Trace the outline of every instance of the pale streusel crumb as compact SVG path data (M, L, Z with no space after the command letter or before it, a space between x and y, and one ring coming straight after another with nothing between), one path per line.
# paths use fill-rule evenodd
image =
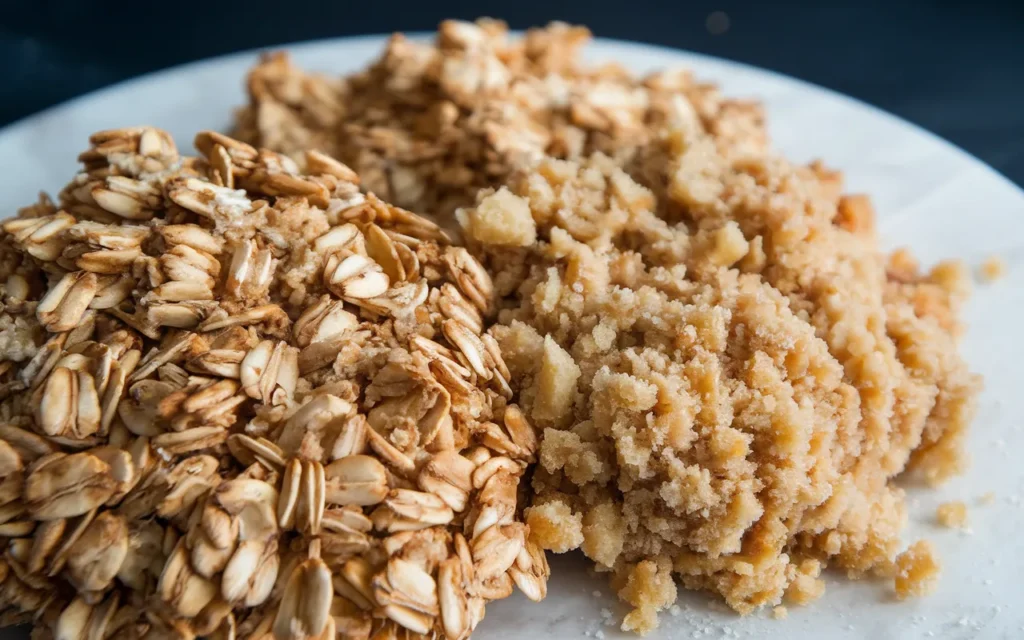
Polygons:
M940 571L940 565L935 556L935 552L931 543L925 540L919 540L896 558L895 592L898 599L904 599L926 595L935 589Z
M982 281L989 283L994 282L1005 276L1008 267L1006 262L1001 256L993 255L986 259L981 265L979 271L979 275Z
M784 620L788 618L788 609L784 606L781 605L773 607L772 612L773 618L777 620Z
M797 564L790 564L787 568L790 582L786 589L784 596L787 602L797 605L805 605L817 599L823 595L825 590L825 581L819 577L823 565L818 560L806 559Z
M840 197L818 183L817 173L767 156L729 158L701 131L675 129L625 167L601 154L579 163L549 159L512 177L507 189L528 202L538 240L529 248L469 241L483 258L506 305L496 332L525 410L544 431L533 483L535 504L527 518L536 540L550 549L579 546L598 566L614 570L619 596L634 607L623 627L645 633L656 626L656 612L672 604L668 589L654 586L669 566L685 587L716 591L742 614L767 605L808 603L823 594L822 567L833 565L852 575L891 575L906 518L902 492L889 481L909 469L936 483L963 468L962 442L979 383L956 354L957 311L968 290L961 264L945 263L922 275L914 261L894 255L888 266L867 227L866 203L842 205L859 213L840 218ZM552 532L550 543L536 537L540 531Z
M657 612L675 602L677 595L676 585L671 575L671 564L665 560L657 561L645 560L634 565L623 568L616 577L619 597L635 608L624 619L621 626L623 630L646 634L658 627Z
M544 548L561 553L577 548L583 543L582 518L581 514L574 514L566 504L558 501L553 501L546 503L536 504L526 510L526 520L530 526L531 538Z
M968 513L966 504L961 501L953 501L940 504L936 510L936 519L942 526L950 528L966 528L968 524Z

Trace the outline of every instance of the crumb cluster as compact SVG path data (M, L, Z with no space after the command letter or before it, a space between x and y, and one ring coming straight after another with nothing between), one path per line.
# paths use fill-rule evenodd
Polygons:
M1008 269L1005 259L998 255L994 255L987 258L981 265L979 270L979 274L983 282L992 283L1004 277Z
M500 324L491 330L506 361L519 406L541 434L527 517L532 542L557 553L581 548L632 608L622 627L647 633L676 598L677 586L714 591L738 612L809 603L824 593L823 568L893 578L899 597L924 593L939 573L930 546L920 541L901 554L900 534L906 520L903 493L891 480L908 472L937 484L965 468L964 441L980 382L957 354L960 307L970 291L970 274L961 263L945 262L923 271L908 250L883 255L869 197L843 193L842 174L818 163L800 167L770 153L759 105L722 98L714 87L672 70L637 79L617 66L587 67L578 60L587 30L556 24L510 39L503 24L486 20L475 23L445 22L430 45L393 36L381 58L366 71L341 79L305 73L280 54L268 56L249 75L250 104L239 113L238 135L295 157L311 145L338 157L362 174L365 187L390 201L425 213L459 235L488 271L498 298Z

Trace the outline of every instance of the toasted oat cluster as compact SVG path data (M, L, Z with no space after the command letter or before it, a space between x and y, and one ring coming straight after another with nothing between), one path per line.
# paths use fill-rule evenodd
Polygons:
M295 67L284 53L268 55L248 77L249 105L239 113L235 135L248 142L298 157L306 148L317 148L342 160L358 171L368 189L398 205L439 215L444 222L457 207L473 204L478 189L501 186L516 168L544 157L579 158L598 150L625 160L647 142L681 101L694 112L723 148L735 152L762 148L766 142L761 106L748 102L723 99L714 85L696 83L687 71L663 71L638 80L616 64L590 68L579 61L579 51L590 38L588 29L559 23L528 31L523 38L511 38L504 23L486 19L473 23L450 21L442 22L433 45L411 41L399 34L392 37L380 59L364 72L340 79L309 73Z
M611 572L619 596L633 607L622 626L643 633L657 627L657 612L676 599L675 575L684 587L714 590L741 614L760 607L811 602L824 592L821 569L833 565L855 576L870 574L894 577L899 597L924 593L939 571L928 547L918 545L897 559L905 517L902 491L890 480L909 469L936 483L964 468L963 440L979 384L956 353L957 313L970 274L950 262L922 275L906 252L886 261L874 238L869 201L841 195L839 176L818 166L801 168L765 154L724 154L692 114L681 110L660 136L624 165L599 153L579 162L551 159L519 171L500 189L481 192L476 206L458 211L470 248L481 256L504 303L500 325L492 329L505 357L524 412L542 432L527 523L540 546L556 552L579 548L603 571Z
M489 326L495 310L492 281L477 261L432 222L361 191L358 177L347 166L313 150L303 156L303 171L289 158L211 132L196 136L200 157L180 156L168 134L150 127L95 133L80 172L52 203L46 196L3 223L0 238L0 473L0 624L34 623L36 638L359 638L468 637L484 615L486 602L511 595L515 584L532 600L544 597L549 566L520 514L519 483L538 446L529 418L512 401L509 372Z

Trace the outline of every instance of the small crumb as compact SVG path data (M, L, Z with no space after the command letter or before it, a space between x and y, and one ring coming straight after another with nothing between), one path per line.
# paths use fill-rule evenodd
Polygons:
M940 566L935 556L935 552L931 543L926 540L918 540L905 551L897 556L896 561L897 573L895 579L895 589L897 598L901 600L911 597L916 597L926 595L932 591L936 586L940 570Z
M983 505L989 505L995 502L996 495L994 491L990 491L981 495L978 499L978 504Z
M979 277L984 282L990 283L1000 279L1005 276L1007 269L1007 265L1004 259L999 256L993 255L986 259L981 265L979 271Z
M825 581L819 578L822 567L820 561L809 559L803 561L798 565L792 565L792 580L783 595L789 604L806 605L822 596L825 590Z
M605 634L603 630L597 630L594 635L598 640L602 640L605 638Z
M592 596L595 598L601 598L602 596L602 592L598 590L594 590L593 592L592 590Z
M669 612L671 616L676 617L680 615L682 611L678 605L674 604L669 608Z
M779 620L785 620L788 616L788 611L787 607L779 605L773 608L772 613L774 619Z
M874 208L869 197L863 194L841 195L838 204L835 223L839 226L855 235L870 237L874 235L876 229Z
M962 529L966 528L968 524L967 507L965 503L961 501L951 501L940 504L936 511L936 519L940 525L949 528L955 528Z

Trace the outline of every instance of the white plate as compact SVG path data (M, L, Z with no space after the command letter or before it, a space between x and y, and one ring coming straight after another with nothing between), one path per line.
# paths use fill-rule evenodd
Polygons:
M1024 394L1018 386L1024 343L1019 339L1024 291L1024 191L957 148L901 120L838 94L763 70L680 51L604 40L590 47L591 58L617 60L638 72L669 66L688 65L702 78L719 82L727 95L761 98L768 106L770 131L777 147L792 159L805 161L820 157L845 172L850 190L870 192L878 209L881 229L889 246L910 245L925 263L955 255L976 264L995 253L1010 263L1009 277L978 289L965 316L971 328L962 346L973 368L986 376L986 388L969 442L974 462L968 474L938 491L911 490L911 529L906 539L927 535L942 550L943 574L938 592L924 599L896 604L883 583L851 582L831 575L824 598L807 608L791 608L788 620L775 621L762 614L742 619L720 609L705 595L683 593L678 616L663 614L657 638L750 637L807 638L1024 638L1024 506L1024 465L1017 456L1024 448ZM187 65L121 84L33 116L0 132L0 219L33 200L40 188L55 193L76 171L75 155L87 147L87 135L98 129L147 123L168 129L184 147L200 129L227 129L233 108L243 103L242 77L257 55L245 53ZM621 635L602 621L602 610L622 614L603 577L590 575L581 556L555 558L548 600L537 606L518 596L490 606L477 638L531 639ZM360 37L289 46L300 66L335 73L352 71L364 65L382 49L383 37ZM932 522L936 504L953 498L970 504L971 534L937 528ZM994 490L994 504L977 505L977 497ZM3 638L25 637L20 631L6 631Z

